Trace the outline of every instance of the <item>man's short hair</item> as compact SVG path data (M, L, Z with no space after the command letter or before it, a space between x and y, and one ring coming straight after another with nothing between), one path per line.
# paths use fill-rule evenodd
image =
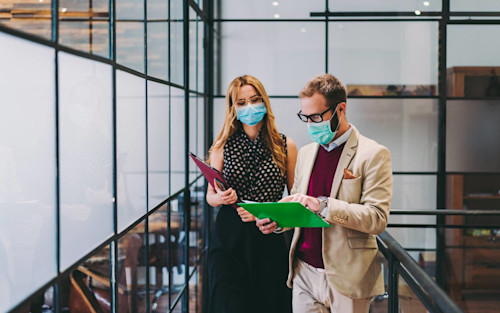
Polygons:
M309 81L303 88L300 92L299 95L300 98L313 96L313 94L318 93L324 96L327 100L328 106L333 106L341 102L345 102L347 97L346 94L346 89L342 82L334 76L330 74L324 74L316 77Z

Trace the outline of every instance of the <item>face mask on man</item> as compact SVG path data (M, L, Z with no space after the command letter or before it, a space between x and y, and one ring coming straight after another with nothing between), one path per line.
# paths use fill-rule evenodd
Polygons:
M250 103L245 106L239 107L236 108L237 118L239 120L246 125L253 126L259 123L264 117L267 112L267 110L263 102L254 104L250 104Z
M330 143L337 133L340 125L340 122L337 116L337 108L336 108L332 117L330 120L319 122L321 123L308 123L307 125L308 129L308 133L311 139L316 142L322 145L326 145L326 144ZM334 131L332 131L332 118L336 122L336 126Z

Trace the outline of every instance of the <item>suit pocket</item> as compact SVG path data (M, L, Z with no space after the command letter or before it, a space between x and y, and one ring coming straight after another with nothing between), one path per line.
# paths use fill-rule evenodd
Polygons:
M359 203L361 195L361 191L362 181L361 177L358 177L354 179L343 179L340 186L338 195L338 199L341 200L345 201L349 203Z
M350 248L355 249L374 249L378 247L377 244L376 240L374 236L366 236L364 237L356 237L348 238L348 244Z

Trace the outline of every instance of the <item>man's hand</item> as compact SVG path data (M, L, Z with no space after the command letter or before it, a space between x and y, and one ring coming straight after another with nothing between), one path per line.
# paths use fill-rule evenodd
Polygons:
M317 198L300 194L295 194L286 197L279 201L280 202L299 202L307 208L312 211L316 213L321 213L319 212L320 208L320 202Z
M272 222L269 218L264 218L266 219L258 219L256 223L256 224L260 231L264 234L269 234L275 231L277 227L277 223L276 222Z

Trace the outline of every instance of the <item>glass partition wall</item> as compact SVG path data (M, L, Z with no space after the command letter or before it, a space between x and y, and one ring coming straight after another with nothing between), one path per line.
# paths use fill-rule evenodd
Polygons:
M205 131L208 96L205 85L206 77L212 71L205 68L207 52L204 46L205 33L209 33L207 15L211 1L153 0L134 1L128 0L37 0L29 1L7 0L0 3L0 129L0 312L198 312L201 306L203 256L206 248L204 192L205 183L194 165L187 160L189 150L203 157L207 148Z
M500 210L499 149L496 138L500 135L498 120L500 115L500 41L500 8L498 1L434 0L386 0L242 1L219 0L215 8L216 48L214 58L216 69L213 132L217 135L222 125L225 104L224 95L229 82L238 75L251 74L260 79L268 92L279 131L294 139L299 148L310 142L306 128L295 116L300 109L299 91L311 77L327 72L334 74L345 83L348 91L347 118L361 133L388 147L392 154L394 177L394 193L388 231L445 289L466 312L495 311L499 304L498 299L500 267L498 262L500 227L498 217L441 216L435 213L454 210ZM372 306L375 311L385 304L375 301ZM410 295L404 299L406 308L412 304Z

